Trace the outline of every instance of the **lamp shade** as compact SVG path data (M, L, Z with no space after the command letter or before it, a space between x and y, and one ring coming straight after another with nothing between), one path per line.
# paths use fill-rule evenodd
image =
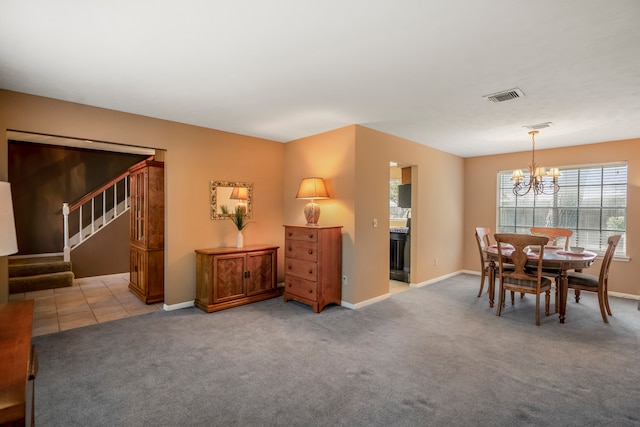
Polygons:
M243 200L247 200L247 188L245 187L234 187L231 193L230 198L231 199Z
M304 178L301 183L296 196L297 199L328 199L329 197L328 193L325 186L324 179L316 177L312 177L310 178Z
M9 182L0 182L0 256L5 256L18 252L17 242L13 209L10 186Z

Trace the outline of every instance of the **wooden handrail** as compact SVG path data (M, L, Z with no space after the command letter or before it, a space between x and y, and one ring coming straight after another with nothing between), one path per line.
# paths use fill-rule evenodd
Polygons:
M106 183L95 189L73 202L69 204L69 212L73 212L96 196L104 191L108 188L112 187L116 183L128 176L129 176L128 170L118 176L112 179ZM140 162L131 167L133 167L148 160L153 158L153 155L151 157Z

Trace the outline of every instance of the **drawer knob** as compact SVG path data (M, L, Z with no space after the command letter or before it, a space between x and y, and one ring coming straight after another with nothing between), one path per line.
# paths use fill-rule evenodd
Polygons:
M292 284L290 283L288 283L288 287L292 287Z
M290 237L294 234L291 232L289 232L288 235Z
M309 255L313 254L313 250L311 249L310 249L308 250L308 254L311 254Z
M290 245L288 248L288 251L292 251L292 247Z
M310 233L308 236L311 240L313 238L313 234Z
M309 288L311 289L308 289L309 294L310 293L313 293L313 289Z
M290 270L293 268L291 267L293 266L289 265L286 267Z
M312 268L311 270L310 268L308 271L309 274L312 274L313 272Z

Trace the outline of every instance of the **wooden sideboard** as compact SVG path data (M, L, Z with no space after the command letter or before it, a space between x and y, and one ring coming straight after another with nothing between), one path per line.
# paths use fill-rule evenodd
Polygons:
M277 287L277 254L278 246L258 245L253 245L242 248L223 248L201 249L196 250L196 293L195 306L207 312L212 312L279 296L282 290Z
M329 227L319 226L305 226L285 225L285 278L284 301L294 300L311 306L315 313L319 313L329 303L341 304L342 244L341 232L342 226Z
M27 300L0 304L0 426L34 426L34 381L38 368L37 354L31 344L33 314L34 304L33 300Z

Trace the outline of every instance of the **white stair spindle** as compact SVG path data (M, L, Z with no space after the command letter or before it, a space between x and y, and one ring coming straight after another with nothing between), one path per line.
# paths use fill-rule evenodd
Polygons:
M68 220L69 212L69 207L68 203L63 203L63 209L62 207L63 217L63 230L64 241L63 254L63 258L65 262L69 262L70 260L69 230Z
M113 204L114 208L113 218L115 218L118 216L117 207L117 181L113 186Z
M95 198L92 198L91 201L91 234L93 235L95 232Z
M104 227L106 224L106 189L102 194L102 226Z
M82 204L79 208L79 239L78 244L82 242L84 240L83 237L83 225L82 221L83 217L83 207Z

